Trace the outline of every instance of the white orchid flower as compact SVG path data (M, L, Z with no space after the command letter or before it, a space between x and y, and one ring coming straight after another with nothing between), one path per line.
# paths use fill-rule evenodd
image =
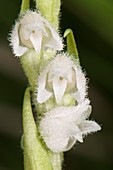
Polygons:
M45 50L49 48L56 50L62 50L62 46L63 47L61 39L56 31L48 21L38 13L35 11L28 11L19 19L21 20L17 21L12 32L10 39L11 44L13 51L16 56L21 56L31 48L34 48L38 55L38 53L40 53L42 47Z
M45 114L40 123L39 127L40 133L48 148L52 151L57 153L67 151L72 148L76 141L83 142L83 137L88 134L100 130L101 128L95 121L91 121L87 120L91 112L91 106L89 105L89 101L87 98L83 103L76 106L70 107L59 107L55 108L49 112L45 113Z
M62 99L65 93L70 93L79 103L83 101L85 101L84 100L86 96L86 79L83 72L82 72L81 68L77 62L76 60L76 65L70 58L70 57L65 54L58 54L46 67L40 74L39 78L38 79L38 87L37 100L39 103L43 103L47 101L50 97L54 96L56 100L57 103L59 103Z

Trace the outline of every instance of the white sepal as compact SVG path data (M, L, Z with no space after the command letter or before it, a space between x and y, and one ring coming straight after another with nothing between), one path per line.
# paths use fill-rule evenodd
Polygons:
M45 69L45 72L40 73L40 75L38 79L39 85L37 97L38 103L43 103L49 99L52 95L52 93L46 90L46 80L47 74Z
M85 99L85 98L87 95L87 83L85 75L82 70L80 66L78 65L80 64L76 64L74 68L76 73L76 84L77 90L74 94L73 92L72 95L78 102L78 103L82 103Z
M19 26L20 25L18 21L15 25L14 30L13 28L12 33L10 37L10 44L12 48L13 52L15 55L16 56L20 56L24 54L28 49L29 48L18 45L20 44L19 40L20 42L18 34Z

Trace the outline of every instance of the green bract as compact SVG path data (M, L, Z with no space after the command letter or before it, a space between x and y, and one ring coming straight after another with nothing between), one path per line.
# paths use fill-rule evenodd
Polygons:
M74 55L75 59L79 59L78 51L77 48L73 33L71 29L67 29L64 34L64 38L66 38L67 44L67 50L70 55Z
M36 0L36 4L37 8L46 19L48 19L49 23L50 21L52 25L56 27L56 29L58 29L59 21L59 16L61 1L59 0Z
M52 166L48 155L47 151L43 145L39 137L38 130L37 132L37 127L35 123L31 106L31 99L30 92L30 88L27 88L25 92L24 100L23 105L23 133L24 137L23 138L24 156L24 166L25 170L52 170Z
M22 0L22 3L20 13L21 14L30 8L30 1L28 0Z

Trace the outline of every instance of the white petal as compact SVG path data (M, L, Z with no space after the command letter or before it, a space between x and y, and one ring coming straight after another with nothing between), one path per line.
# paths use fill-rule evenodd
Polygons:
M44 89L46 85L46 81L47 73L46 71L42 72L41 72L38 78L38 87Z
M44 48L47 48L45 49L50 48L56 50L57 50L61 51L63 48L62 41L61 40L56 33L57 32L53 33L56 34L56 38L55 36L56 39L53 38L55 37L50 36L52 35L50 33L48 37L44 39Z
M45 43L44 45L47 47L57 50L62 50L63 46L62 41L59 35L56 31L50 24L47 20L43 18L43 20L45 24L45 26L49 28L48 32L47 30L48 34L48 37L45 37L45 41L44 39Z
M37 96L37 100L39 103L43 103L49 99L52 95L53 94L45 89L46 84L46 80L47 72L45 71L46 72L42 72L39 77L38 80L38 88L37 92L38 90Z
M84 122L80 124L79 128L81 129L82 134L83 134L87 135L88 133L95 132L101 130L101 127L94 121L89 121L88 120L84 121Z
M76 123L76 125L78 125L83 121L88 118L91 113L91 109L92 109L90 105L89 106L89 101L87 98L82 104L78 104L77 106L70 107L70 114L72 115L74 123L75 121Z
M47 101L52 95L53 94L45 89L38 89L38 93L37 98L38 103L43 103Z
M19 33L18 35L19 28L19 24L20 26L19 22L16 22L15 26L12 32L11 38L10 42L11 40L11 45L14 53L16 57L17 56L21 56L29 49L26 47L24 47L20 45L19 38Z
M71 135L75 137L75 139L82 143L83 141L82 134L79 128L78 129L78 125L77 127L75 122L75 126L70 127L72 128L70 131Z
M57 102L58 104L61 100L65 92L67 85L67 80L63 79L64 80L59 80L58 78L54 78L53 81L53 86L54 94Z
M77 100L78 103L81 103L81 99L79 91L78 91L74 93L71 93L72 97Z
M30 38L31 41L35 50L37 53L38 55L40 53L42 42L42 33L40 32L36 32L38 33L31 33Z
M71 149L74 145L76 142L75 136L74 138L73 136L69 138L68 141L67 145L66 145L64 150L63 148L63 151L67 151Z
M76 82L77 86L76 84L78 91L77 93L79 94L75 94L75 99L80 103L82 103L84 100L86 96L87 87L86 84L86 80L85 76L80 67L81 66L77 66L75 67L76 75Z
M81 133L76 133L75 136L76 140L77 140L82 143L83 141L82 133L80 132Z
M67 87L66 92L68 92L75 88L76 88L76 74L74 69L73 71L72 67L68 72L70 73L67 73L68 79L68 83ZM70 78L69 79L69 77L70 77Z
M68 74L66 76L69 82L67 83L71 83L72 82L72 78L73 72L72 67L68 72Z

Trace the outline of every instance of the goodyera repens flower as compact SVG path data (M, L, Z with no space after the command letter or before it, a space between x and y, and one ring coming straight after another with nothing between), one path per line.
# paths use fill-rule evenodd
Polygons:
M84 99L86 100L80 104L76 106L70 107L59 107L55 108L49 112L45 113L44 118L40 121L40 125L39 127L41 135L43 138L48 148L54 152L59 153L59 152L63 152L68 150L77 142L75 141L83 142L83 137L89 133L94 132L95 132L101 129L101 128L95 121L91 121L87 120L91 112L91 106L89 105L89 101L88 99Z
M16 23L12 32L10 39L11 44L13 51L16 56L22 56L26 51L27 53L28 49L34 48L37 53L41 52L42 47L45 51L48 47L49 48L56 50L62 50L62 46L63 47L61 39L56 31L48 21L38 13L35 11L27 11L24 15L20 17L20 18Z
M76 59L76 64L72 61L68 55L64 54L58 54L46 67L40 74L39 78L38 79L38 89L37 100L39 103L43 103L47 101L50 97L55 97L57 103L59 103L62 99L65 93L70 93L79 103L83 102L86 96L86 89L87 91L86 83L86 79L77 60Z

